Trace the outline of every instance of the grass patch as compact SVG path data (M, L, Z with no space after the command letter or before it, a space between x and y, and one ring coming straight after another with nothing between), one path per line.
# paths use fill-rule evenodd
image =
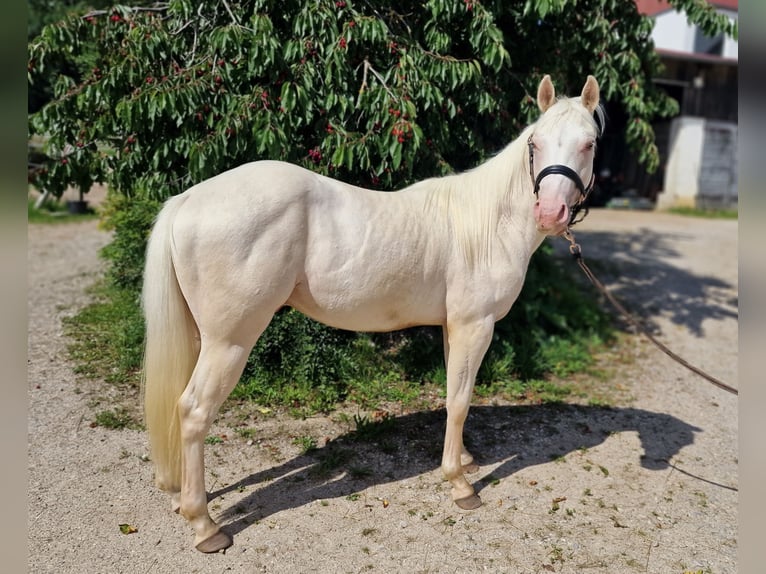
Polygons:
M136 421L131 412L124 408L119 407L113 410L105 410L97 413L94 420L94 425L110 429L135 429L140 428L140 424Z
M378 418L372 419L366 416L354 415L353 420L355 424L355 429L353 433L354 440L364 442L371 442L376 441L382 438L387 434L393 431L396 425L396 418L386 412L384 415Z
M527 381L516 380L500 381L476 388L475 392L480 396L486 398L494 396L499 396L510 401L522 401L537 404L554 404L562 402L574 392L574 386L547 380L536 379Z
M294 445L298 446L300 449L302 454L307 454L315 450L318 446L317 441L314 437L308 436L300 436L302 437L297 437L292 441Z
M135 295L129 291L108 286L105 281L100 281L88 291L95 300L76 315L63 320L65 331L70 340L69 351L76 364L75 372L92 379L102 379L106 382L136 388L140 385L140 370L142 358L143 322Z
M679 215L697 217L716 219L738 219L738 210L730 209L708 209L688 207L675 207L667 209L668 213Z
M69 214L66 204L59 201L48 201L39 208L35 207L36 199L28 198L28 223L43 223L47 224L56 223L66 223L76 221L98 220L99 216L94 210L84 214Z

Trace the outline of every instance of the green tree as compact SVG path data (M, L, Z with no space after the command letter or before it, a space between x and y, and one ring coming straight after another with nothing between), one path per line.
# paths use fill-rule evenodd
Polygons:
M676 104L650 81L660 65L650 41L651 20L638 14L633 2L618 0L530 0L513 2L436 0L374 3L350 0L203 2L175 0L161 4L124 6L71 13L67 19L44 27L29 48L29 78L32 86L54 76L54 99L32 118L31 131L46 136L51 163L39 174L38 185L60 194L70 183L88 189L90 181L101 181L127 195L143 192L160 199L235 165L261 157L281 158L357 184L388 189L417 179L473 166L504 144L537 114L532 95L542 73L550 73L559 86L577 89L586 73L592 73L601 81L604 98L623 104L629 118L626 139L650 172L657 167L658 157L650 120L675 113ZM736 27L701 0L672 0L710 34L722 30L736 35Z

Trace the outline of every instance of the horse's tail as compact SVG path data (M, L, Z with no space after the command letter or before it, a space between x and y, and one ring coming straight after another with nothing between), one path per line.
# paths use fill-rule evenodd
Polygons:
M171 253L171 232L173 220L184 199L175 196L166 203L156 220L148 242L142 292L142 305L145 321L145 342L142 383L143 388L145 421L149 437L151 457L154 463L156 485L163 490L178 492L181 488L181 458L180 425L177 403L190 378L199 353L197 341L198 331L178 284Z

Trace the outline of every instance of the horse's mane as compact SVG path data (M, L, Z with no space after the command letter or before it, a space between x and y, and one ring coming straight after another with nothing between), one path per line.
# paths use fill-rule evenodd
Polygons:
M489 160L469 171L426 180L412 187L425 185L429 187L426 208L448 216L451 223L453 236L466 262L470 265L488 265L491 261L491 247L495 238L498 223L504 212L510 212L516 194L532 193L532 184L529 172L529 160L527 140L541 122L539 120L525 128L519 136ZM603 131L605 116L602 106L597 107L598 122L587 114L579 103L580 98L561 98L546 112L546 124L550 119L555 123L566 120L573 114L577 114L590 124L599 137Z

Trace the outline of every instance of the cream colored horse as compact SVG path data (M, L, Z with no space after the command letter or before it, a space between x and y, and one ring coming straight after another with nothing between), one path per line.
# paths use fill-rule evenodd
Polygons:
M378 192L354 187L286 163L271 161L253 162L211 178L168 200L155 223L148 245L143 293L146 333L144 368L145 414L158 487L172 493L173 507L192 524L197 550L210 553L229 546L233 540L209 517L204 478L203 441L220 407L238 381L251 350L279 307L288 305L323 323L348 330L387 331L414 325L443 326L447 381L447 418L442 467L456 505L467 510L482 504L463 473L477 468L463 444L462 433L478 368L491 340L495 322L507 314L521 289L530 258L547 235L560 235L569 227L571 209L582 200L582 181L591 181L598 126L593 117L599 101L599 86L589 75L579 98L557 99L549 76L538 85L537 102L543 115L500 153L473 171L424 181L397 192Z

